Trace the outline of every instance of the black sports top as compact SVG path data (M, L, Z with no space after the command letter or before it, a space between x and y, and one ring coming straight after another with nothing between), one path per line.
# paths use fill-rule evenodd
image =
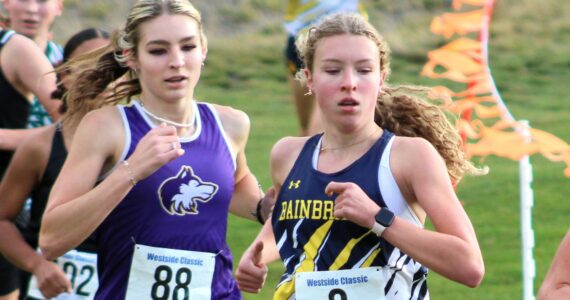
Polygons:
M15 89L6 78L0 64L0 128L7 129L22 129L26 127L31 106L30 101ZM4 173L7 168L13 153L12 151L8 151L0 150L0 178L2 178ZM15 33L14 31L0 30L0 51Z
M57 123L57 127L54 133L51 150L46 168L40 181L34 188L31 194L32 202L30 218L26 229L23 231L27 241L34 249L38 246L38 240L42 216L45 210L51 190L56 179L61 170L67 156L67 150L65 146L63 135L61 129L61 123ZM76 249L91 252L96 252L94 236L91 236Z

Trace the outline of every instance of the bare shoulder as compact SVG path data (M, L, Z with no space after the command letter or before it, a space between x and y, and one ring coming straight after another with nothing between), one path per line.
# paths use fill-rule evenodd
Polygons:
M309 138L307 137L292 137L290 136L282 138L276 142L272 148L271 153L271 158L296 158L299 154L302 148Z
M3 59L3 63L9 62L13 62L14 65L18 65L20 59L24 59L27 61L38 59L42 59L44 55L40 48L30 39L22 35L18 34L14 34L2 49L2 57L10 57L10 59Z
M251 126L249 117L246 113L240 110L227 106L219 105L215 104L211 104L217 112L221 122L224 130L233 141L238 144L246 140Z
M309 138L307 137L284 137L275 143L271 151L271 171L273 180L276 185L280 186L291 170L303 147Z
M52 140L57 126L57 124L51 124L51 125L40 127L27 137L25 139L19 147L23 148L36 149L41 149L43 148L48 149L51 145Z
M36 130L25 139L18 147L17 151L25 153L27 158L31 161L33 161L39 165L41 165L40 162L47 161L52 145L52 141L56 128L56 124L46 126L42 127Z
M115 106L107 106L88 112L82 119L79 126L91 129L100 130L103 135L109 131L113 131L117 129L117 127L122 127L122 118L118 110Z
M125 132L121 115L115 106L107 106L89 112L84 116L79 124L75 135L73 145L77 143L81 144L85 143L96 149L101 147L104 149L98 149L107 152L111 152L108 154L114 155L119 152L122 148Z
M415 137L396 137L393 143L390 160L390 166L399 184L401 183L404 185L416 183L427 183L437 181L441 179L449 180L447 173L447 168L443 159L439 154L433 145L423 138Z
M2 70L8 78L12 78L16 76L15 74L19 72L21 63L23 61L34 61L42 58L43 54L37 45L33 41L26 37L19 34L14 34L2 49L1 53L2 61L1 60Z
M420 137L403 137L399 136L394 139L392 150L393 148L392 155L393 158L402 158L412 162L423 161L428 158L436 158L440 156L434 146L425 139Z
M34 47L39 49L37 45L35 42L25 36L18 34L14 34L10 39L8 43L6 43L5 47L8 47L4 49L11 49L23 51L29 51L29 49L24 48L22 49L18 49L18 47L29 46L35 46L30 48L34 49Z

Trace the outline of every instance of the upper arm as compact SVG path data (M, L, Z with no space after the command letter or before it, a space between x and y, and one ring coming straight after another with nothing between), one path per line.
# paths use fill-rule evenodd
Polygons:
M27 139L17 149L12 158L0 185L0 219L12 219L17 216L26 200L31 194L33 189L40 180L47 162L51 146L51 137L53 136L54 126L43 128Z
M270 162L272 182L277 194L278 194L284 182L291 170L304 144L308 138L306 137L285 137L278 141L273 147L271 151Z
M46 212L50 211L53 207L67 202L84 194L94 187L101 173L106 170L109 166L114 164L124 145L124 129L121 118L117 109L113 106L109 106L88 113L81 121L75 133L67 158L57 179L52 189Z
M57 88L56 85L57 78L52 65L39 47L34 42L23 36L15 35L9 43L4 47L3 51L7 51L6 56L11 58L2 62L8 62L9 66L7 66L15 77L16 82L21 82L25 90L24 94L32 93L36 96L49 114L56 119L60 118L58 111L61 101L52 99L51 94Z
M476 242L476 238L471 224L468 217L460 203L456 195L447 172L447 168L443 159L432 145L423 138L414 138L398 137L394 142L391 160L391 165L398 183L407 199L417 203L424 210L438 232L451 234L469 242Z
M540 289L539 295L539 299L553 299L557 297L562 300L562 294L554 294L560 289L570 289L570 231L569 229L561 243L553 259L549 270Z
M236 154L236 167L235 178L237 182L249 173L249 171L245 154L245 149L249 135L250 127L250 120L246 113L226 106L214 105L214 106L218 113L225 133L229 140L229 146L232 152Z

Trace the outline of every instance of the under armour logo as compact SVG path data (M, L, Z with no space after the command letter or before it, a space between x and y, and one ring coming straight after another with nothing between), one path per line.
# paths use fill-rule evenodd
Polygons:
M291 180L289 184L288 190L289 189L293 189L291 188L297 189L299 188L301 181L302 180L297 180L295 181Z

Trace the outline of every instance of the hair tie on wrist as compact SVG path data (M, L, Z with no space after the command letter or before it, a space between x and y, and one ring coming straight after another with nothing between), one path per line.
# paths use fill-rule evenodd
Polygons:
M264 224L266 220L264 220L261 214L261 207L263 200L263 198L261 198L258 202L256 208L256 214L255 214L257 219L259 223L263 225Z

